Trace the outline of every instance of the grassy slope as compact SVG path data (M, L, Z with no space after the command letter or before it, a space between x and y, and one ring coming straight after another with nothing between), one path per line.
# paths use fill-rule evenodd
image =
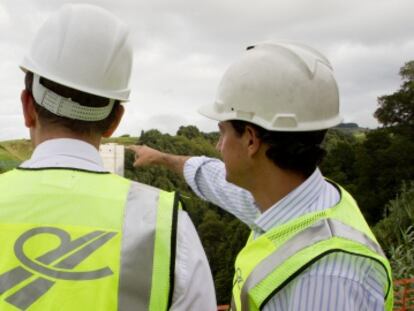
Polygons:
M30 140L24 139L14 140L0 142L0 172L6 171L15 167L25 160L29 158L33 150ZM134 144L138 141L138 137L115 137L117 138L104 139L101 143L115 143L125 145L129 145Z
M20 140L12 140L8 141L0 142L0 148L3 152L6 157L22 161L28 159L30 156L32 152L32 146L30 140L22 139Z
M0 172L8 170L17 166L23 161L29 158L32 152L32 148L31 144L29 140L21 139L23 140L15 140L0 142Z
M129 145L136 144L138 140L138 137L132 137L128 136L126 137L114 137L103 139L102 142L103 144L110 143L115 143L123 145Z

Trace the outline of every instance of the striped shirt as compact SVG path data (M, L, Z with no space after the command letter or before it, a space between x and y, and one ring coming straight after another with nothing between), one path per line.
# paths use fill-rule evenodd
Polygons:
M384 310L384 288L387 283L387 277L386 272L380 264L369 258L359 257L344 253L333 253L322 258L305 270L266 303L263 310L268 311L331 310L342 311ZM219 206L231 213L249 226L257 237L275 227L288 222L305 214L326 209L334 205L340 200L340 196L336 188L326 181L318 169L303 183L263 213L260 212L251 193L226 181L224 164L220 160L204 157L194 157L185 162L184 175L187 182L198 196Z

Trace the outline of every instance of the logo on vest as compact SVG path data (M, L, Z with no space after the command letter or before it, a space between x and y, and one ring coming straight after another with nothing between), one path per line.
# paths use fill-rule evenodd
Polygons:
M103 278L113 274L112 270L108 267L103 267L95 270L85 271L73 271L77 266L117 234L113 232L97 231L93 231L73 240L71 238L69 233L59 228L53 227L37 227L24 232L16 241L14 245L14 252L16 257L22 264L0 275L0 295L23 282L29 280L28 284L24 286L17 291L5 298L7 302L22 310L26 309L42 296L53 286L57 280L62 280L83 281ZM32 238L42 234L47 234L56 236L60 241L59 245L36 258L32 259L25 253L24 248L25 243Z
M240 268L237 268L235 272L235 278L234 280L233 287L237 284L240 291L241 287L241 283L242 284L244 280L242 276L242 272Z

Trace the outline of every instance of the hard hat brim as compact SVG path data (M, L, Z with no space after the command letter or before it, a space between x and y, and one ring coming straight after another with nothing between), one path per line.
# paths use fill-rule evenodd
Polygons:
M210 104L202 106L198 109L198 113L210 119L217 121L241 120L242 121L250 122L270 131L293 132L298 132L315 131L332 128L340 124L344 119L339 115L329 119L324 119L313 121L302 122L293 127L276 126L273 124L265 121L257 116L251 116L247 114L241 115L234 111L228 112L223 112L217 111L217 108L215 104Z
M226 113L220 113L216 111L215 106L216 105L208 104L206 105L204 105L197 109L198 113L208 118L213 120L220 121L230 120L231 118L230 114ZM226 118L227 114L229 118Z

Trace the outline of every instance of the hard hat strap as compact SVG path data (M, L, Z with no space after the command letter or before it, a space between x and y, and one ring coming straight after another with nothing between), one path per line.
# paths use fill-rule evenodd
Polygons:
M37 104L38 104L54 114L72 119L87 121L99 121L104 119L111 113L115 100L113 99L109 99L109 104L102 107L90 107L81 105L70 98L66 98L59 95L43 86L40 82L40 76L34 73L32 90L33 96Z

